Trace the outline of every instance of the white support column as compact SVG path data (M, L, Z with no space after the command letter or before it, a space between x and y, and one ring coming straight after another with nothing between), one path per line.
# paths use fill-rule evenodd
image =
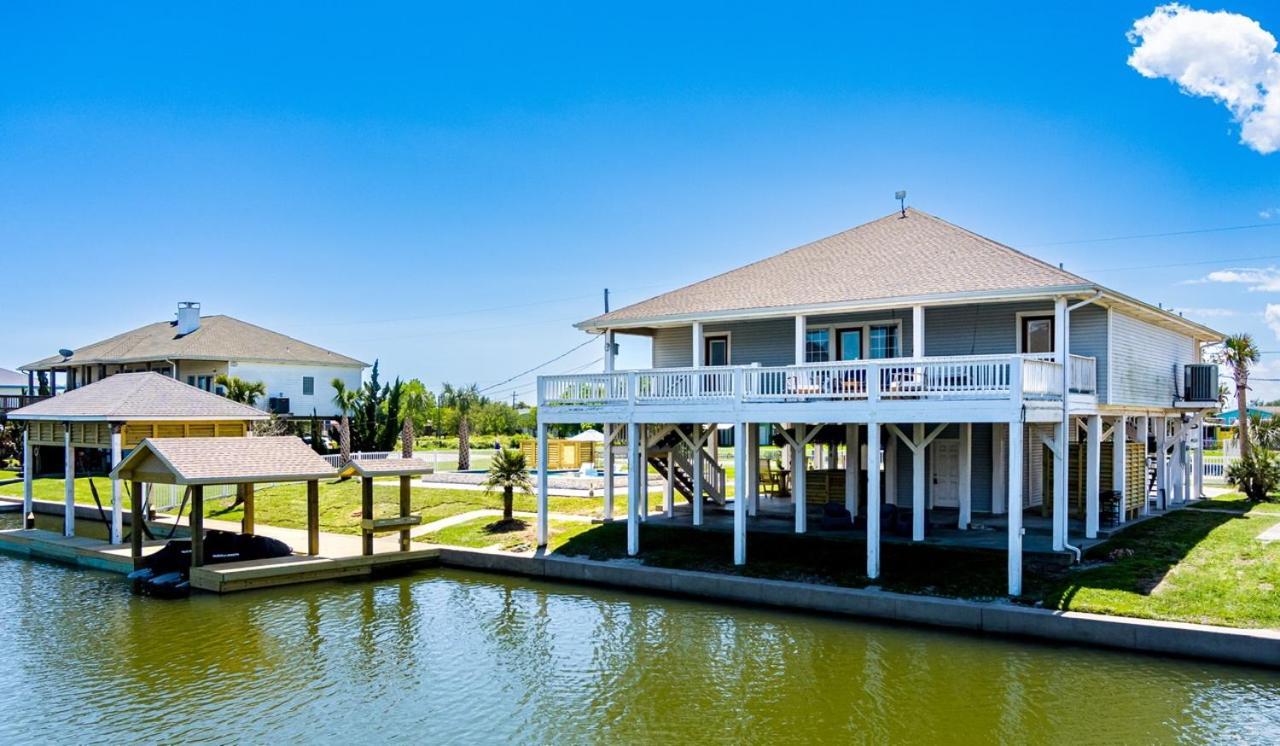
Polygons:
M639 553L639 523L641 496L641 481L638 475L646 467L642 455L644 446L639 425L633 421L627 423L628 477L627 552L630 557Z
M1192 494L1193 477L1192 468L1193 464L1190 443L1192 430L1189 424L1184 430L1180 443L1183 473L1181 499L1184 504L1190 501Z
M1141 505L1140 514L1149 515L1148 475L1146 471L1147 456L1149 455L1149 438L1150 418L1145 415L1135 418L1135 438L1142 445L1143 453L1143 467L1141 493Z
M1052 546L1055 551L1065 551L1068 515L1067 510L1068 485L1067 478L1068 474L1067 461L1069 442L1068 423L1060 421L1055 424L1054 433L1055 448L1051 450L1053 460L1052 507ZM1039 448L1039 443L1033 445Z
M972 423L960 423L958 493L959 509L958 528L962 530L967 529L971 521L972 509Z
M849 422L846 426L845 502L845 506L852 516L856 517L859 512L860 462L859 424Z
M734 453L735 471L734 522L734 533L733 548L735 565L744 565L746 561L746 527L747 519L745 494L746 486L746 449L742 447L746 437L746 423L738 422L735 425Z
M67 421L64 425L65 469L64 476L65 482L64 493L65 499L64 522L64 535L69 537L74 536L75 521L75 449L71 443L71 423Z
M120 480L112 478L111 483L111 514L110 543L115 544L121 543L122 537L122 486ZM110 439L111 449L111 466L113 470L122 461L122 442L121 425L112 422Z
M1197 500L1205 498L1203 488L1204 466L1203 460L1204 450L1204 432L1203 415L1197 415L1197 425L1196 436L1198 440L1196 444L1193 472L1193 482L1192 497Z
M926 503L925 498L925 457L926 449L924 445L925 427L924 423L914 423L913 428L912 439L915 445L912 451L912 541L918 542L924 540Z
M691 355L692 367L697 368L703 367L705 363L704 358L704 336L703 325L701 321L694 321L692 325L692 343Z
M649 476L648 472L649 466L648 462L649 452L648 440L649 434L647 425L639 425L639 437L640 459L637 480L639 484L639 492L638 496L639 506L639 517L641 522L646 522L649 510L648 502L649 490Z
M1087 428L1085 490L1085 534L1088 539L1097 539L1099 524L1101 469L1101 445L1102 431L1101 416L1094 414L1087 417Z
M27 515L31 515L33 508L33 487L34 469L33 448L30 442L29 423L24 425L23 436L23 511L22 518L24 528Z
M692 475L694 498L692 502L692 522L694 526L701 526L703 522L703 497L704 493L703 468L703 427L700 423L692 426L692 439L694 446L692 453Z
M758 515L759 505L759 470L760 450L759 423L748 423L747 429L750 448L748 453L747 474L748 508L748 512L751 517Z
M1017 420L1009 422L1007 439L1008 445L1007 460L1008 464L1007 493L1008 519L1008 590L1010 596L1020 596L1022 591L1022 500L1023 464L1023 424Z
M1007 479L1008 475L1007 452L1007 439L1008 423L992 423L992 475L992 514L1003 514L1007 512Z
M882 501L880 495L881 471L881 436L879 423L871 422L867 426L867 450L868 456L867 475L867 513L866 517L867 535L866 545L867 553L867 561L866 574L868 578L875 579L880 575L880 522Z
M1128 447L1127 428L1127 417L1122 415L1115 419L1112 432L1112 490L1119 494L1119 512L1117 516L1117 525L1125 523L1126 517L1127 487L1127 466L1126 459Z
M801 365L805 363L805 341L807 321L806 317L798 314L795 318L795 337L794 364Z
M1152 419L1156 430L1155 434L1156 448L1156 507L1161 510L1166 508L1168 477L1168 472L1166 463L1167 445L1167 423L1165 417L1157 417Z
M924 310L924 305L916 305L912 307L912 349L911 356L917 358L925 357Z
M614 372L616 360L615 345L615 332L611 329L604 332L605 347L604 356L604 372L609 373Z
M795 428L795 437L796 443L794 463L792 478L795 532L801 535L807 531L807 503L806 447L807 425L803 423L796 423Z
M604 478L604 495L603 518L606 522L614 520L615 500L615 456L613 443L617 433L617 426L609 423L602 423L605 431Z
M667 473L665 481L663 497L663 511L666 518L674 518L674 470L675 466L674 455L674 448L667 452L665 461Z
M549 533L548 528L548 459L547 424L539 421L537 428L537 452L538 486L536 510L536 543L538 547L545 547L548 542Z

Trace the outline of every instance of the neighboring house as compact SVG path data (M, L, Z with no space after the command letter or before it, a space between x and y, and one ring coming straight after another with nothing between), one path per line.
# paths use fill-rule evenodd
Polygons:
M0 397L21 395L27 393L28 383L26 375L18 372L3 368L0 368Z
M1268 420L1276 416L1280 411L1280 407L1248 407L1246 410L1250 419L1256 417L1261 419ZM1213 416L1225 425L1234 426L1239 417L1238 409L1233 409L1220 412Z
M218 393L216 379L221 373L264 384L268 395L256 403L258 408L283 415L332 417L340 414L332 403L334 377L343 380L350 389L361 385L362 372L369 364L225 315L201 316L198 302L180 302L176 320L153 323L70 351L68 357L61 354L21 366L21 370L34 374L44 370L56 381L60 373L67 391L121 372L157 372L207 391Z
M1079 533L1092 540L1104 524L1168 506L1197 490L1185 441L1203 414L1217 408L1217 367L1201 364L1201 348L1222 338L1220 333L912 208L907 210L580 323L578 329L604 336L604 373L539 377L539 435L549 423L603 422L609 437L632 443L632 460L644 458L681 490L701 479L701 493L723 502L722 472L701 446L716 425L732 425L736 437L734 493L748 498L734 502L734 562L746 562L746 520L782 507L802 534L829 499L840 501L867 530L867 575L878 576L881 511L867 511L867 494L893 507L913 541L941 522L962 530L979 523L1007 528L1010 593L1020 593L1024 510L1051 533L1052 551L1068 552ZM795 470L773 499L760 497L766 483L777 485L777 471L763 472L758 454L762 437L787 446L793 460L798 446L812 442L814 467ZM617 335L640 335L652 340L652 369L613 371ZM1145 498L1143 452L1149 432L1159 444L1157 501ZM1052 469L1062 442L1070 443L1067 468ZM637 516L631 516L627 549L638 552ZM1124 496L1104 513L1100 503L1112 489ZM692 521L701 524L704 500L691 501Z

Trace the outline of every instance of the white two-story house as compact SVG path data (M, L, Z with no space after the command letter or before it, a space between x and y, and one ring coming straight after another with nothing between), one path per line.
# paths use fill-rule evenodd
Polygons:
M1010 594L1021 593L1024 517L1043 529L1053 552L1064 552L1112 527L1199 494L1186 437L1217 398L1217 368L1200 362L1203 346L1220 341L1220 333L917 210L906 210L580 323L577 328L604 338L605 372L539 378L539 439L549 423L604 422L613 441L626 444L631 475L643 475L650 463L688 500L691 523L702 524L705 504L732 510L735 563L747 561L747 524L782 508L798 533L807 532L829 502L838 502L866 536L866 575L880 573L880 536L888 520L914 542L944 523L950 531L1001 525L1007 534ZM613 369L618 335L640 335L652 339L652 368L623 371ZM722 471L706 454L712 433L732 427L735 469L730 502ZM628 551L638 553L646 477L629 479ZM760 461L760 446L765 437L790 453L783 470ZM545 486L540 496L540 541L546 537ZM1149 450L1157 467L1149 482L1145 465ZM667 490L665 513L675 515L671 488Z
M216 378L224 374L264 385L267 395L255 403L258 408L287 417L332 417L340 415L333 403L333 379L341 379L348 388L359 388L367 363L225 315L202 316L199 302L179 302L175 319L150 324L22 366L28 376L29 394L36 394L35 377L43 372L60 391L64 385L68 391L118 373L154 371L204 390L219 393Z

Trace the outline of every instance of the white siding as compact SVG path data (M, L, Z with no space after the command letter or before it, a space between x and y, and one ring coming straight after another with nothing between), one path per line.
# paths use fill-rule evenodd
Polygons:
M1112 312L1112 336L1111 353L1113 357L1111 403L1159 406L1170 406L1178 392L1178 376L1183 365L1198 362L1195 358L1195 342L1191 337L1150 324L1117 311Z
M313 409L318 416L331 417L340 415L332 403L334 392L331 383L334 378L341 378L350 390L359 387L362 382L362 368L296 364L232 363L231 374L246 380L263 382L267 390L267 397L284 397L290 399L290 412L299 417L312 415ZM314 395L303 396L303 377L314 377ZM266 410L269 401L265 398L257 403L258 408Z

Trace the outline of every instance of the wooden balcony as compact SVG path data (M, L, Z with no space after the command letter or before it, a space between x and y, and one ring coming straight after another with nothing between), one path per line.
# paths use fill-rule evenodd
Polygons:
M18 395L6 394L0 396L0 415L4 415L9 412L51 397L44 395Z
M559 421L561 414L568 418L629 412L688 410L691 415L760 411L775 415L803 405L829 411L831 407L874 406L878 412L899 403L919 409L922 403L932 404L935 410L948 403L962 407L995 403L1002 411L1029 403L1044 407L1063 400L1063 366L1042 355L984 355L972 356L886 359L784 366L735 366L638 370L609 373L544 376L538 379L539 412ZM1073 398L1092 399L1096 392L1096 359L1072 355L1068 363L1068 394Z

